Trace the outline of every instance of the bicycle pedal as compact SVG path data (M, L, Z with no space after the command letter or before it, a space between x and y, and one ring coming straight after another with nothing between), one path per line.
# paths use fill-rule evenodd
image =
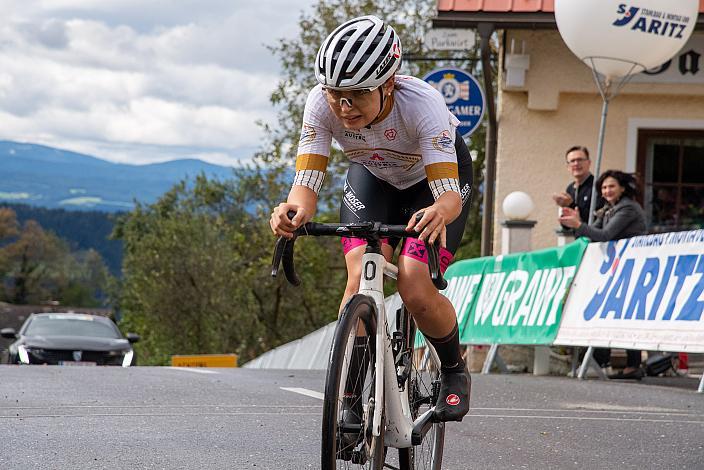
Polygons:
M432 407L416 419L413 424L411 440L413 445L416 446L421 444L424 437L429 430L436 421L435 418L435 407Z

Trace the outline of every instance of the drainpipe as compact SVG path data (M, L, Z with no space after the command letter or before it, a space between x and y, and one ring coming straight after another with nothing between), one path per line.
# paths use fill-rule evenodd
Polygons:
M490 23L481 23L476 26L481 37L480 47L485 96L487 101L488 119L488 126L486 135L485 154L485 170L483 208L481 243L481 256L489 256L493 254L493 234L496 164L497 140L497 125L495 100L493 88L493 73L490 61L491 52L490 47L490 38L494 31L494 25Z

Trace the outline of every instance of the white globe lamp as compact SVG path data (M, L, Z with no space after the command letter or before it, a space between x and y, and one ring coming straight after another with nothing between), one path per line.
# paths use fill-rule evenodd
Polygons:
M560 33L566 45L580 59L597 72L610 78L626 76L659 66L670 59L685 45L695 28L699 7L699 0L639 0L635 3L619 0L555 0L555 18Z
M508 220L527 220L530 215L534 210L535 206L531 198L526 192L516 191L507 195L503 201L502 205L503 213Z

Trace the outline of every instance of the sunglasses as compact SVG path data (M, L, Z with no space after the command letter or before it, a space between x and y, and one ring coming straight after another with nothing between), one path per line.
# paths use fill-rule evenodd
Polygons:
M354 102L360 105L363 105L371 101L374 95L373 92L379 88L379 87L349 90L341 90L325 87L323 87L323 91L325 92L326 96L331 103L340 107L345 103L348 107L352 107Z

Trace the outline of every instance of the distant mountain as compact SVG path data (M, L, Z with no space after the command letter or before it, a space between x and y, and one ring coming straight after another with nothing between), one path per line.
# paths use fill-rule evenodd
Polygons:
M202 172L211 177L223 179L232 177L232 168L210 164L197 159L177 160L163 163L144 165L130 165L113 163L87 155L40 145L0 140L0 201L28 204L52 208L108 211L112 212L130 210L136 200L146 203L154 202L177 182L187 177L194 177Z

